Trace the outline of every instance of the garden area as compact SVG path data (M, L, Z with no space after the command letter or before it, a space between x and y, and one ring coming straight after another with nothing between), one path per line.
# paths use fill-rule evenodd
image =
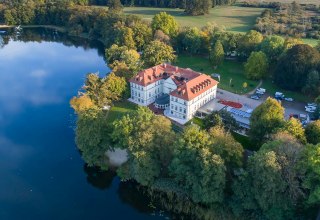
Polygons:
M114 106L112 106L108 114L108 123L111 124L115 121L115 120L120 119L127 114L128 114L131 112L132 112L137 109L137 105L126 100L122 100L124 101L116 102L115 101Z

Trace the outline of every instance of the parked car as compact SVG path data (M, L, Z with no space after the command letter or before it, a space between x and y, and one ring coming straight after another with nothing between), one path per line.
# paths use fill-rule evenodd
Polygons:
M258 90L257 89L256 94L262 95L266 94L263 92Z
M279 92L276 92L275 94L275 98L279 100L285 99L283 98L285 97L283 93Z
M309 108L304 109L306 110L306 112L310 113L314 113L316 110L317 109Z
M318 105L315 103L307 103L307 106L312 106L316 107Z
M309 109L316 110L318 108L315 106L305 106L305 109Z
M264 93L266 93L266 89L262 88L258 88L257 91Z
M292 98L285 98L284 97L285 101L292 102L295 100Z
M259 100L260 98L260 97L256 95L253 95L249 97L252 99Z

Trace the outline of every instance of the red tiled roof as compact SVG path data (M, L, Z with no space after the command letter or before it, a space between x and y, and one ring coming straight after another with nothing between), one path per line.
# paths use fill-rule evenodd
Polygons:
M204 93L218 84L218 82L210 77L210 76L203 74L202 74L197 77L187 82L180 86L175 90L170 93L170 95L189 101Z
M177 85L181 84L183 80L190 80L200 75L201 74L190 69L187 69L181 68L167 64L162 64L151 68L144 70L140 72L134 77L129 80L129 81L142 86L146 86L159 80L164 79L171 77Z
M196 97L218 84L218 82L212 79L210 76L188 69L181 68L167 64L163 64L144 70L140 72L134 77L128 81L142 86L146 86L159 80L164 79L171 77L177 86L178 88L170 93L170 95L186 100L191 100Z

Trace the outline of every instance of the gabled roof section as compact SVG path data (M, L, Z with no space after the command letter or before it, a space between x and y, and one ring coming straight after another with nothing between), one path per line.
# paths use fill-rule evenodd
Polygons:
M180 86L175 90L170 93L170 95L180 98L184 100L189 101L204 93L205 92L214 87L217 86L218 82L210 77L210 76L204 74L200 74L199 76L185 83Z
M197 72L190 69L179 68L179 67L168 64L161 64L148 69L144 70L140 72L135 76L128 81L142 86L146 86L155 82L162 79L166 79L170 76L176 84L178 86L183 84L192 79L193 79L201 74Z

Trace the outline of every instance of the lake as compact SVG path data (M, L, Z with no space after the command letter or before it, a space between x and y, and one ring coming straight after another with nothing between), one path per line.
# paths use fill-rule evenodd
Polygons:
M148 198L142 195L133 183L122 183L113 171L101 172L93 168L86 167L75 144L75 135L74 130L76 118L69 104L70 98L74 96L84 83L85 75L90 72L99 72L101 77L110 71L105 64L103 47L100 43L77 38L72 38L52 30L44 29L24 29L20 34L11 29L9 33L0 35L0 153L0 220L33 219L69 219L166 219L161 210L153 209Z

